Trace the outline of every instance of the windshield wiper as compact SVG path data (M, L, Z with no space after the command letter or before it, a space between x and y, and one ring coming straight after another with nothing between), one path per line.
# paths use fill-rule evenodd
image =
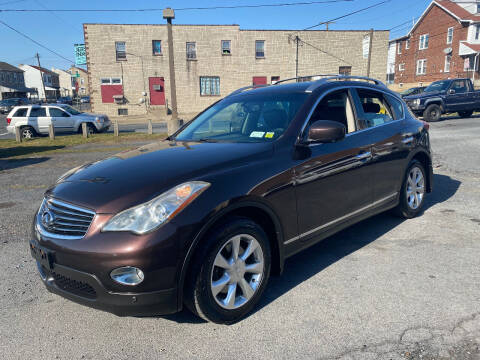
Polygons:
M214 139L208 138L201 138L196 141L201 142L206 142L215 143L219 141Z

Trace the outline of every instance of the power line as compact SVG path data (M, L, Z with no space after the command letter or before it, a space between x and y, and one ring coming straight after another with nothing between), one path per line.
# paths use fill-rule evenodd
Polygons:
M299 41L329 56L341 61L349 65L353 65L352 66L354 65L345 60L330 53L320 48L305 41L299 38Z
M43 45L37 41L33 39L27 35L14 28L6 23L4 21L0 20L0 23L14 31L24 37L31 41L37 45L48 51L65 60L71 63L74 63L74 61L65 57Z
M352 2L356 0L322 0L320 1L296 2L288 3L266 4L242 5L225 6L205 7L199 7L179 8L173 9L176 11L209 10L226 9L254 8L269 7L303 6L307 5L324 4L346 2ZM0 12L46 12L50 11L59 12L156 12L163 11L163 8L148 8L144 9L52 9L48 10L42 9L0 9Z

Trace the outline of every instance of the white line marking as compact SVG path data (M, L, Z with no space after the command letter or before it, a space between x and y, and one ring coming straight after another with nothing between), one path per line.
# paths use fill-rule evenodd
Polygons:
M7 132L5 133L0 134L0 136L8 135L10 133Z

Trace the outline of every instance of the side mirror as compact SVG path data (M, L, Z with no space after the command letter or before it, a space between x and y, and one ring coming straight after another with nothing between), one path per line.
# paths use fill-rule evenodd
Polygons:
M449 89L448 92L448 94L455 94L456 91L453 89Z
M342 124L338 122L334 121L324 120L318 120L313 123L310 127L307 140L308 143L329 143L338 141L344 139L346 134L346 127Z

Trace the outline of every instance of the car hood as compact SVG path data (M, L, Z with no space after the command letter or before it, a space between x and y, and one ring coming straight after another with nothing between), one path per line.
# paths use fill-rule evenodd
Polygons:
M104 160L87 164L72 170L51 188L47 190L46 195L92 209L99 213L114 213L149 200L174 186L190 180L208 180L209 175L221 171L259 161L273 154L273 143L181 143L162 141L133 150L120 153Z
M430 98L430 97L442 94L445 94L445 91L434 91L432 92L424 92L416 95L412 95L404 97L404 100L413 100L417 99Z

